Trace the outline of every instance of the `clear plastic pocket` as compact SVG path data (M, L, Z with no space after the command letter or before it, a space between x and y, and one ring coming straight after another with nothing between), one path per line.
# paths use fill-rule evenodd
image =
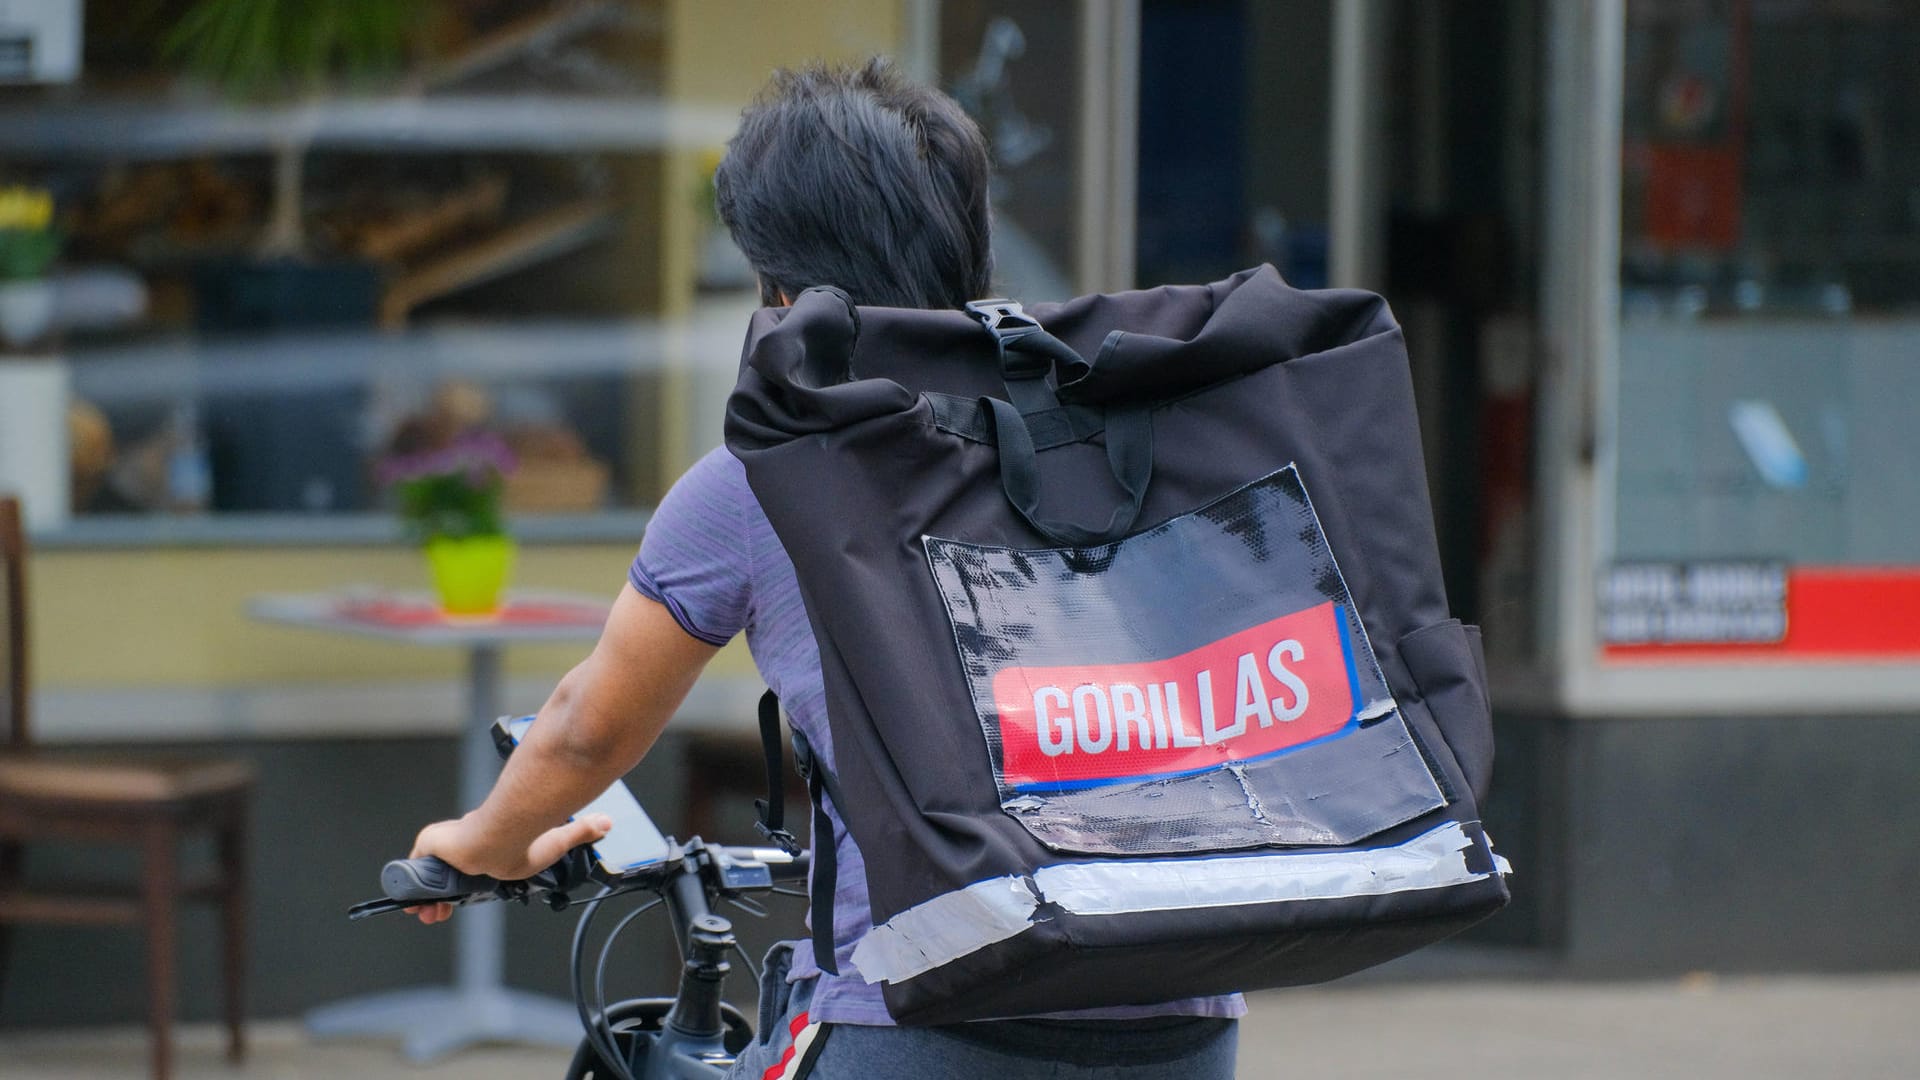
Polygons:
M925 537L928 560L944 600L1004 809L1051 849L1098 854L1163 854L1279 846L1352 844L1445 805L1444 799L1389 689L1296 469L1289 466L1196 511L1116 542L1092 547L1020 550Z

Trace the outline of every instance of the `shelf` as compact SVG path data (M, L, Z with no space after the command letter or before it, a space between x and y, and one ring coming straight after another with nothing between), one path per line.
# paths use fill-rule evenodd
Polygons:
M734 374L747 321L757 304L757 295L744 292L707 298L688 316L669 319L580 320L570 319L517 320L488 323L437 322L399 332L364 330L309 331L200 338L188 336L68 351L75 393L105 408L173 401L179 397L298 393L396 379L545 379L672 370L701 372L726 382Z
M419 305L496 279L582 247L610 233L617 211L610 199L590 198L563 206L514 225L497 234L403 272L388 285L381 306L381 322L388 327L402 326L410 312Z
M660 99L518 95L351 98L290 105L238 106L210 102L162 102L119 100L0 105L0 149L13 156L120 160L165 159L204 154L269 153L293 149L361 149L393 152L500 151L552 152L713 147L725 142L737 124L737 108L670 103Z
M659 18L648 19L630 5L612 0L582 0L560 3L548 9L525 15L473 40L459 54L436 61L416 81L426 87L442 86L489 71L535 51L550 47L574 37L616 24L644 25L657 34L661 29Z
M410 543L393 513L368 512L320 514L262 513L230 513L189 515L145 514L77 515L58 529L34 534L36 549L53 550L254 547L356 547L403 546ZM590 513L512 514L508 527L518 541L531 544L630 543L640 536L651 513L645 509L616 509Z

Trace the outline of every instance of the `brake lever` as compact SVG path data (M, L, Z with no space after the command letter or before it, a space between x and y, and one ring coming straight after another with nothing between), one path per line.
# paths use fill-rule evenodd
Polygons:
M724 896L725 900L735 907L757 918L768 918L769 910L757 902L740 895Z
M356 921L376 915L397 911L401 911L410 906L418 906L417 902L403 902L383 897L378 899L363 902L350 907L347 914L350 921Z
M359 903L348 909L349 920L357 920L375 915L444 903L459 907L483 902L502 901L528 903L535 891L525 882L502 883L495 891L456 897L400 900L384 897ZM542 890L549 906L562 911L567 903L555 903L555 898L565 898L566 894L556 890Z

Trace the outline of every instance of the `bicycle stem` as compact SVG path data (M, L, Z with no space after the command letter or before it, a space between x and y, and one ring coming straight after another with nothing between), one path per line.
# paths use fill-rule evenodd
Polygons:
M677 1000L667 1020L668 1026L681 1034L694 1037L717 1036L724 1030L721 1008L723 983L731 968L726 957L736 946L729 921L723 917L708 914L695 918L687 940L687 956L682 970Z
M673 877L665 891L674 939L680 945L685 959L691 930L696 922L711 911L708 901L705 884L694 863L690 859L686 864L687 872Z

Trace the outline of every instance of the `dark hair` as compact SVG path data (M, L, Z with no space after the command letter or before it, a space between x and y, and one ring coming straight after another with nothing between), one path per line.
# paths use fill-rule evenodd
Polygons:
M908 80L883 58L855 67L812 66L778 71L746 111L714 178L719 217L760 277L763 299L768 304L816 285L836 285L862 305L952 309L988 294L991 269L987 148L978 128L954 101L938 91Z

